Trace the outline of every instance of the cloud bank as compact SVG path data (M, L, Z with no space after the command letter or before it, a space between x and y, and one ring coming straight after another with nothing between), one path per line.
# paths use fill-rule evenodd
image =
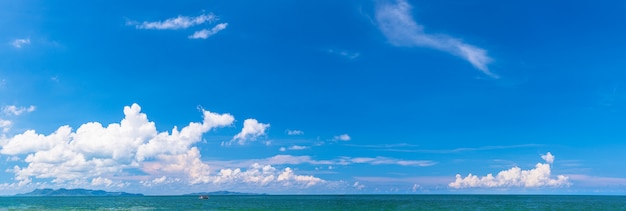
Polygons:
M271 184L280 183L279 185L288 186L292 186L309 187L326 181L319 178L311 176L296 175L291 168L287 167L280 171L270 165L263 166L256 163L251 166L247 170L243 171L239 168L233 169L222 169L214 178L211 182L218 184L226 183L228 184L237 183L254 184L262 186L266 186Z
M118 123L114 123L104 126L98 122L91 122L83 124L75 130L68 126L62 126L49 135L40 134L32 129L12 137L0 136L0 153L14 158L10 161L20 163L7 171L14 174L15 183L7 184L0 184L0 189L4 187L13 189L39 181L46 181L65 186L69 184L88 186L113 187L125 187L133 183L149 186L173 183L190 184L215 184L243 182L263 185L269 183L279 186L292 185L307 187L324 182L323 180L312 176L298 175L289 167L279 170L271 166L252 165L248 170L226 168L212 173L208 163L201 159L202 155L195 144L201 141L204 134L214 129L232 125L235 120L232 115L215 113L202 109L202 122L192 122L179 130L176 126L170 131L158 132L154 122L149 121L146 114L142 113L139 104L124 107L124 118ZM249 138L261 135L270 124L262 124L249 119L244 126L241 137ZM12 112L16 109L7 109Z
M375 18L379 29L387 38L392 45L410 47L424 47L431 48L446 52L464 59L470 63L476 68L485 74L493 78L500 78L489 70L488 65L494 60L488 56L486 50L463 42L462 40L441 34L429 34L424 31L424 27L416 22L411 15L412 6L404 0L397 0L393 2L387 1L382 1L377 6L375 13Z
M510 169L499 172L495 177L491 174L481 177L470 174L464 178L458 174L456 176L456 180L448 185L449 187L458 189L463 188L497 188L520 187L530 188L545 187L554 187L569 186L570 184L568 176L559 175L555 178L552 177L551 172L551 165L554 160L554 156L549 152L545 155L541 156L547 163L537 163L534 169L524 170L518 167L514 167Z

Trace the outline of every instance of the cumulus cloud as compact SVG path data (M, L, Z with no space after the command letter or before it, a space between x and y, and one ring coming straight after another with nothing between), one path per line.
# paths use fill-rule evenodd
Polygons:
M357 182L354 183L353 186L355 188L358 190L361 190L365 188L365 185L362 184L357 181Z
M180 184L182 180L179 178L173 178L165 176L160 176L162 177L158 177L151 179L153 180L144 180L139 182L140 184L144 186L149 187L157 185L169 184L176 183Z
M1 111L4 116L6 117L13 116L17 116L21 115L26 112L27 113L32 112L35 110L35 106L32 105L28 107L20 107L13 105L7 105L9 106L4 106ZM2 129L2 133L7 133L13 125L13 121L11 120L0 118L0 128Z
M18 116L24 113L25 112L29 113L35 111L36 107L32 105L28 107L20 107L13 105L3 106L2 112L6 115L13 115Z
M22 48L22 47L31 43L30 39L15 39L12 43L11 41L11 45L16 48Z
M570 185L569 178L563 175L559 175L555 178L552 177L551 172L551 164L554 160L554 156L549 152L541 157L548 163L537 163L534 169L524 170L518 167L514 167L510 169L499 172L495 177L491 174L481 177L470 174L464 178L457 173L455 182L449 183L449 187L458 189L461 188L489 188L512 187L524 187L528 188L545 187L553 187L568 186Z
M208 165L201 161L199 151L192 145L200 141L203 134L212 129L231 125L234 119L230 114L219 114L208 111L202 110L204 118L202 122L193 122L180 130L174 127L171 132L157 132L154 122L148 121L146 114L142 113L139 104L124 107L124 119L119 123L112 123L105 127L101 123L93 122L84 124L74 131L68 126L59 127L56 131L48 135L38 134L35 130L30 130L12 137L2 137L0 143L2 147L0 153L7 155L25 155L26 166L14 166L11 171L15 174L15 180L22 182L29 182L33 178L50 179L56 183L62 183L68 181L77 181L92 178L92 184L105 184L109 182L103 178L131 169L135 169L150 173L179 173L187 177L189 183L207 182ZM153 163L159 163L158 167L155 171Z
M241 183L252 184L260 186L265 186L274 184L281 186L292 186L309 187L326 181L313 176L302 175L298 175L289 167L279 170L270 165L261 165L257 163L253 163L247 170L241 170L240 168L232 169L222 169L216 176L212 178L212 182L216 184L230 184L234 183L237 184Z
M421 186L417 184L414 184L411 189L413 191L411 192L416 192Z
M191 35L187 38L192 39L206 39L211 36L214 35L223 30L228 26L228 23L220 23L210 29L204 29L194 32L195 33Z
M211 13L207 14L203 14L195 17L185 16L180 15L174 18L170 18L163 21L158 21L150 22L146 21L139 23L131 21L126 24L129 25L134 25L138 29L166 30L172 30L185 29L194 26L206 23L210 23L217 20L217 18L214 14Z
M287 129L286 131L287 135L303 135L304 133L303 131L299 130L293 130Z
M241 145L243 145L247 142L253 141L257 139L258 137L266 135L266 131L270 126L270 124L259 123L256 119L246 119L244 122L244 127L243 125L242 131L234 136L230 143L234 142L235 141Z
M552 164L554 161L555 158L549 151L546 155L542 155L541 158L545 160L547 163Z
M441 34L429 34L424 31L424 27L416 22L413 18L410 12L413 7L405 0L397 0L392 3L389 1L382 1L377 6L375 16L378 27L382 33L386 36L390 43L396 46L417 47L424 47L431 48L446 52L462 58L469 62L476 68L485 74L494 78L500 77L489 70L488 65L494 60L487 55L487 50L465 43L460 39Z
M103 186L108 187L112 185L113 183L113 181L107 178L99 177L92 179L91 184L93 186Z
M2 128L3 133L9 132L8 131L10 128L12 124L12 121L3 119L0 118L0 128Z
M339 140L340 141L350 141L351 139L351 137L347 134L341 134L343 135L334 136L333 139L335 141Z

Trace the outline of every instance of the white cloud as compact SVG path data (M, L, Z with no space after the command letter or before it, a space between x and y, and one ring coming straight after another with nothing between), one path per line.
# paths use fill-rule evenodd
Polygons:
M307 149L310 147L304 146L295 145L290 147L289 146L289 150L302 150Z
M214 35L223 30L228 26L228 23L221 23L219 24L218 24L209 30L210 29L203 29L199 31L193 32L195 33L191 35L187 38L192 39L206 39L211 36Z
M242 183L251 184L259 186L275 185L284 186L290 186L309 187L326 181L316 177L295 174L292 169L288 167L280 171L270 165L266 165L264 166L254 162L248 169L243 171L239 168L233 169L222 169L216 176L212 178L212 182L216 184L238 184Z
M32 177L39 178L49 178L55 183L60 183L83 180L92 178L92 184L104 184L109 183L103 179L130 169L138 169L148 173L161 174L159 173L180 174L188 178L188 183L207 182L208 170L208 165L201 161L199 151L193 145L201 140L202 134L214 128L228 126L235 120L230 114L217 114L202 109L204 118L201 123L193 122L179 131L175 126L170 133L157 131L154 122L150 122L137 103L124 108L125 118L119 123L113 123L105 127L97 122L92 122L81 125L74 133L70 126L62 126L54 132L48 135L39 134L32 130L8 138L2 137L0 143L2 147L0 153L7 155L26 155L25 161L28 165L21 167L16 165L11 171L15 174L15 180L28 183ZM151 171L154 163L158 163L159 170Z
M241 132L235 135L229 144L235 141L237 141L240 145L244 145L247 142L256 140L257 138L261 136L266 135L266 129L270 127L270 124L259 123L256 119L247 119L244 121L244 125Z
M11 41L11 45L16 48L21 48L25 45L27 45L31 43L30 39L15 39L12 43Z
M279 151L284 152L288 150L301 150L308 149L311 147L306 146L295 145L288 147L289 148L283 147L279 148Z
M343 135L334 136L333 139L335 141L339 140L340 141L350 141L351 139L351 137L347 134L341 134Z
M518 167L514 167L510 169L499 172L495 177L491 174L478 178L480 177L470 174L464 178L457 173L455 182L449 183L449 187L454 188L487 188L510 187L551 187L570 186L569 179L567 176L559 175L555 178L552 178L551 171L551 164L555 157L548 153L542 157L549 163L537 163L534 169L526 170L522 170Z
M459 39L445 35L437 34L429 34L424 32L424 27L415 22L412 17L410 11L413 7L404 0L398 0L393 3L381 3L377 6L375 15L378 26L382 33L386 36L390 43L396 46L421 47L426 47L435 49L449 53L460 57L466 60L479 70L493 78L500 77L489 70L488 65L494 60L488 56L486 50L465 43Z
M293 130L287 129L286 131L287 135L303 135L304 133L303 131L299 130Z
M7 115L13 115L18 116L25 112L29 113L35 111L36 107L32 105L28 107L18 107L14 105L10 105L8 106L4 106L2 110L3 113Z
M154 180L151 181L155 184L159 184L164 182L167 178L166 176L163 176L159 178L155 178Z
M14 105L9 105L3 107L1 112L6 116L18 116L24 113L25 112L31 112L35 110L35 106L32 105L28 107L18 107ZM0 118L0 128L2 128L2 133L7 133L13 125L13 121L5 119Z
M113 183L113 181L107 178L97 177L92 179L91 184L93 186L103 186L108 187L112 185Z
M416 184L414 184L411 189L413 191L411 192L416 192L420 187L420 185Z
M366 187L364 186L366 185L360 184L358 181L354 183L353 186L355 188L358 190L361 190Z
M432 161L426 160L403 160L385 157L379 157L381 156L377 157L364 157L348 158L344 158L350 163L363 163L375 165L390 165L413 166L418 166L422 167L435 165L437 163Z
M350 60L358 58L360 55L360 53L359 52L355 52L351 51L334 49L330 49L329 48L328 53L335 55L340 56L344 58L350 59Z
M179 15L178 17L172 18L167 19L163 21L159 21L151 22L145 21L141 23L132 22L128 22L127 25L134 25L138 29L143 29L166 30L172 30L185 29L193 26L198 25L205 23L210 23L217 20L217 18L214 14L210 13L208 14L203 14L198 16L192 17Z
M322 165L346 165L359 164L382 165L421 166L422 167L434 165L438 163L428 160L406 160L384 157L358 157L354 158L350 157L341 157L330 160L314 160L311 156L275 155L275 156L263 159L259 159L236 161L213 161L214 164L226 166L245 167L253 164L254 163L258 163L262 165L297 165L301 164Z
M3 133L4 133L8 132L10 128L12 125L12 121L3 119L0 118L0 128L2 128Z
M154 178L151 180L145 180L138 182L142 185L147 187L151 187L151 186L167 184L177 183L177 185L181 185L184 183L180 183L183 181L179 178L171 178L166 176L162 176L160 177Z
M541 158L545 160L547 163L552 164L554 161L555 158L549 151L546 155L542 155Z
M580 174L569 174L571 175L566 175L573 181L574 181L577 187L613 187L611 188L620 187L626 187L626 178L612 177L607 177L595 176Z

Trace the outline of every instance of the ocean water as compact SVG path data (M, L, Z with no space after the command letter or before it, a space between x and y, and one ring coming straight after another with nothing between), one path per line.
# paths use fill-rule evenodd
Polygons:
M212 196L207 200L201 200L193 196L156 196L134 197L0 197L0 210L273 210L295 210L299 211L308 210L626 210L626 196L581 196L527 195L254 195L252 196Z

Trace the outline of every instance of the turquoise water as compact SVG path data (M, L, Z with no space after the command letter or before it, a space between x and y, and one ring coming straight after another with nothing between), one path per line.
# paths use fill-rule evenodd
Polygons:
M0 197L0 210L296 210L300 211L305 210L626 210L626 196L565 196L515 195L318 195L292 195L286 196L264 195L256 196L212 196L207 200L201 200L193 196L156 196L134 197Z

